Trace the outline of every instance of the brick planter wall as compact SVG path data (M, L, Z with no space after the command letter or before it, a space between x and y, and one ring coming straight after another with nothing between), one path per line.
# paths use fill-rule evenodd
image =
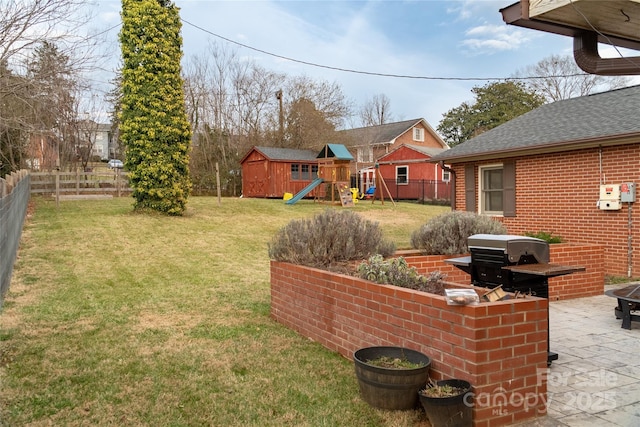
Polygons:
M361 279L303 266L271 261L271 313L274 319L292 329L351 359L356 349L376 345L399 345L420 351L432 358L431 375L433 379L458 378L469 381L474 387L476 402L474 409L474 427L501 426L544 415L547 392L545 375L539 375L547 366L548 300L533 297L460 307L447 305L445 297L393 286L380 285Z

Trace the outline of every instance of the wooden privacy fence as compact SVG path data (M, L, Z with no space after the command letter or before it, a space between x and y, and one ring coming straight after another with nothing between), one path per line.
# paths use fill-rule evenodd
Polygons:
M10 285L14 262L16 257L24 221L26 215L29 198L30 175L26 169L6 175L4 179L0 178L0 307L2 304L3 298Z
M31 172L31 194L46 195L54 195L56 198L62 195L111 195L117 197L124 195L128 195L131 191L128 180L128 174L120 169L109 170L85 172L81 171L61 172L63 171L43 172Z

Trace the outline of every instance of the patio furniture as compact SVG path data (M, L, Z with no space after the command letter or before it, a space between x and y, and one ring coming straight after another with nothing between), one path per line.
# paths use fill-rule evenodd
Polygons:
M622 319L622 328L627 329L631 329L631 321L640 321L640 315L633 314L630 312L640 310L640 284L634 284L618 289L612 289L605 291L605 295L612 297L617 298L618 304L614 311L617 319Z

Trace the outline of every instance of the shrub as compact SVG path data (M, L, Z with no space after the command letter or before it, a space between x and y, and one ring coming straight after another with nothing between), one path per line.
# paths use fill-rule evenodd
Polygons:
M558 243L562 243L563 241L562 237L560 236L555 236L550 232L540 231L535 233L531 232L524 232L525 236L536 238L543 240L550 244Z
M418 249L424 254L428 255L435 254L459 254L468 252L467 240L469 236L476 234L506 234L506 229L503 224L487 216L469 212L453 211L435 217L430 220L419 229L413 232L411 236L411 244L413 248Z
M429 276L420 275L414 267L410 267L403 257L386 260L380 255L373 255L366 261L359 265L357 271L359 277L365 279L382 284L388 284L441 295L444 293L444 282L445 275L438 271L431 272Z
M274 260L321 268L330 268L344 262L366 259L373 254L390 255L395 251L395 245L390 241L384 239L378 223L367 220L352 211L328 209L310 219L292 220L276 234L268 246L269 256Z

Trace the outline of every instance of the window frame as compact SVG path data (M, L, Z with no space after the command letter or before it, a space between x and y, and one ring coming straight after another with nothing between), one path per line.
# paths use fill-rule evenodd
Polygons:
M478 193L479 197L478 204L478 213L493 216L504 216L505 204L505 167L503 163L496 163L492 164L482 165L478 167ZM494 171L498 169L501 173L501 188L486 189L485 178L485 171ZM500 193L501 199L501 203L500 210L490 210L486 208L488 193Z
M396 171L395 176L397 185L408 185L409 183L409 166L407 165L398 165L400 166L396 166ZM399 171L400 169L404 169L405 170L405 174L404 175L400 175ZM400 176L404 176L404 180L402 183L399 178Z
M292 163L290 167L291 179L292 180L300 180L300 164L296 163Z
M424 140L424 129L418 127L414 127L413 130L413 140L423 142Z
M358 147L357 150L357 161L361 163L373 163L373 147L369 146L365 146L367 147Z

